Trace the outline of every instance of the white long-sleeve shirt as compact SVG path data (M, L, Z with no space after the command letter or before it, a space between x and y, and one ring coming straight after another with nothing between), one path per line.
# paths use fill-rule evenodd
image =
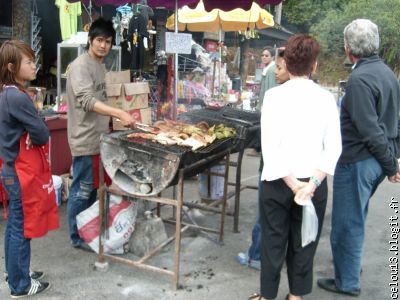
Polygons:
M333 95L310 80L304 79L292 79L281 85L267 91L264 97L261 119L261 140L264 165L261 176L261 180L272 181L292 174L297 178L306 178L312 176L317 169L332 175L341 152L341 139L339 115Z

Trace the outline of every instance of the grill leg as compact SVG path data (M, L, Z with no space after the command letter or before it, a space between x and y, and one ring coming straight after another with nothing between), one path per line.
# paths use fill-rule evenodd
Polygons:
M229 152L226 156L225 161L225 170L224 183L224 187L223 198L221 215L220 232L219 240L221 244L223 242L224 234L224 224L226 211L227 193L228 182L229 174L229 167L230 155Z
M240 203L241 183L241 169L242 161L244 153L244 148L238 152L238 156L236 172L236 176L235 195L234 216L234 223L233 232L235 233L239 233L238 227L239 223L239 217Z
M107 261L106 260L104 256L104 250L103 239L105 231L104 221L105 215L104 207L105 203L105 198L106 190L105 192L105 187L103 184L99 190L99 216L100 220L99 225L100 229L99 227L99 246L98 263L103 264Z
M179 279L180 258L181 236L182 209L183 203L183 191L184 175L184 171L180 169L179 174L179 178L177 196L177 203L176 207L174 211L176 215L176 221L175 244L175 256L174 277L173 283L175 289L178 289Z
M156 213L158 217L161 217L161 204L157 202L156 207ZM161 191L160 193L158 193L157 197L161 197L162 195Z
M172 199L176 199L175 200L177 199L177 193L175 184L172 188ZM176 219L176 212L174 209L172 212L173 215L172 216L173 219ZM179 182L178 185L179 187Z

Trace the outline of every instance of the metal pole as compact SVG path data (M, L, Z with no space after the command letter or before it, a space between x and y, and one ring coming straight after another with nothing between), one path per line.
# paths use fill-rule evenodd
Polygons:
M179 81L178 74L178 53L175 53L174 56L174 96L172 104L172 119L175 120L176 118L177 113L178 97L178 79ZM178 0L175 0L175 17L174 19L175 33L178 33Z
M219 90L218 94L218 98L220 101L221 97L221 82L222 64L222 28L220 24L219 31L219 68L218 85Z
M282 2L276 6L275 7L275 17L274 19L275 23L280 24L281 24L282 8Z

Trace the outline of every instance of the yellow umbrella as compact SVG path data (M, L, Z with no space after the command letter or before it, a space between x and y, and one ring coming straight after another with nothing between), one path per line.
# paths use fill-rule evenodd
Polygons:
M187 5L178 10L178 29L183 32L186 28L188 31L199 32L203 31L214 32L219 30L228 31L236 31L256 28L261 29L270 27L274 25L273 16L268 12L260 7L257 3L253 2L251 9L247 11L239 8L226 12L219 9L214 9L208 13L205 9L203 1L201 0L195 9L191 9ZM168 18L166 27L171 30L174 30L174 15L172 15Z

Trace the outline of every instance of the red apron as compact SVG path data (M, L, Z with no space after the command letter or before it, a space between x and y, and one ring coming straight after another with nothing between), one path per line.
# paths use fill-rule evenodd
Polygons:
M3 205L3 211L4 219L7 219L8 217L7 209L8 201L6 192L2 184L2 181L0 180L0 195L1 201ZM2 167L2 160L0 160L0 171ZM1 173L0 175L0 179L1 179Z
M24 238L38 238L45 235L50 230L54 230L59 228L59 220L58 209L56 203L56 197L51 172L49 165L49 147L47 143L45 146L33 146L26 150L26 141L27 133L20 138L20 151L15 164L16 171L21 185L23 211L24 215Z

